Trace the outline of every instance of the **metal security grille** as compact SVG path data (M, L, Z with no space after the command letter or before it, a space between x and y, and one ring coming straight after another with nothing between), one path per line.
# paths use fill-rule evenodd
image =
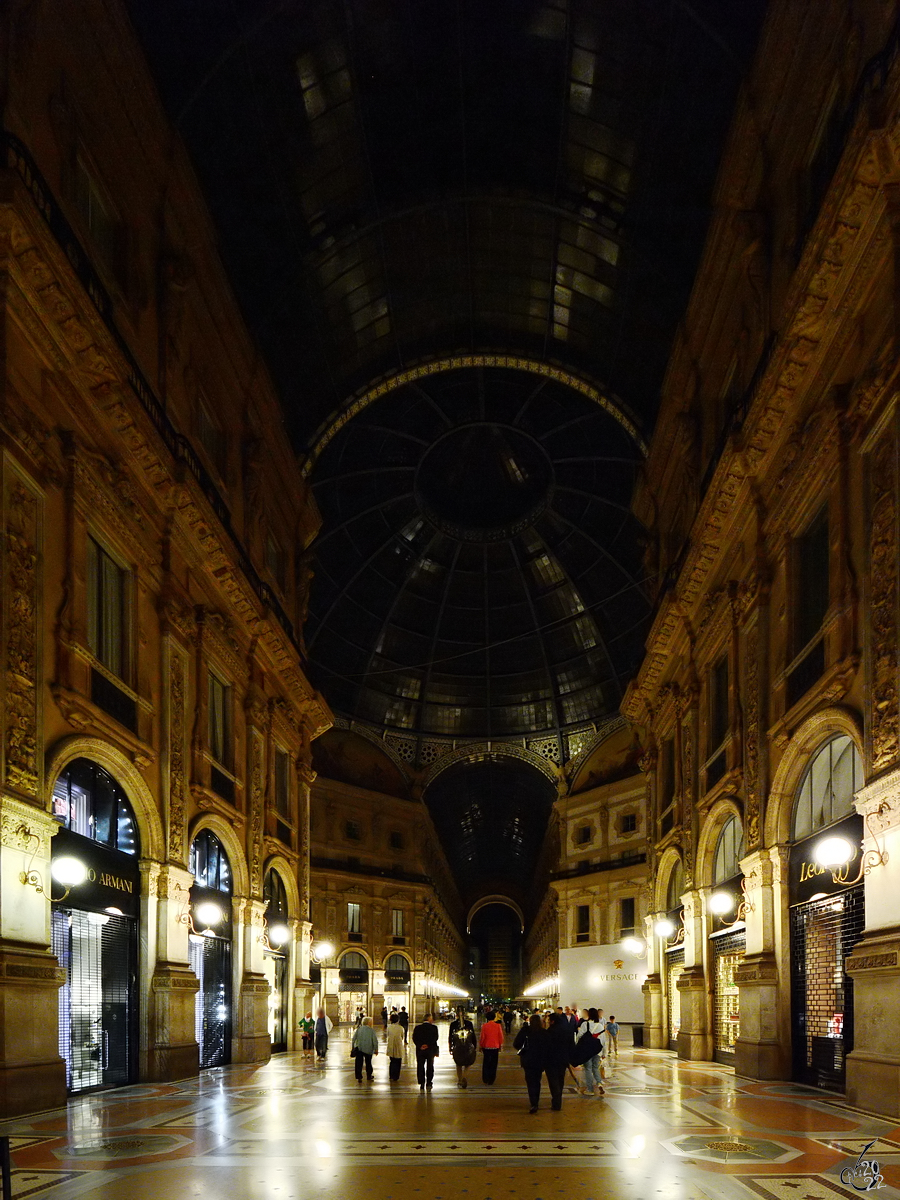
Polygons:
M52 914L52 947L61 967L66 970L66 981L59 993L59 1049L66 1066L68 1090L76 1093L99 1087L121 1086L133 1082L135 1075L135 1033L136 921L129 917L55 907Z
M200 983L195 1003L195 1031L200 1051L200 1067L207 1068L230 1063L231 1041L231 1009L232 997L231 974L231 941L221 938L205 936L190 940L190 964Z
M865 921L863 888L859 886L796 906L791 909L791 954L794 1074L797 1080L822 1088L843 1089L845 1081L845 1059L853 1044L853 1003L852 980L844 972L845 960L862 935Z
M680 1027L680 994L677 988L677 981L684 968L684 949L667 953L667 994L669 1045L670 1049L677 1049L677 1040Z
M739 1006L739 990L734 981L734 972L743 960L746 941L745 932L741 930L711 940L714 977L713 1018L715 1057L731 1060L740 1031Z

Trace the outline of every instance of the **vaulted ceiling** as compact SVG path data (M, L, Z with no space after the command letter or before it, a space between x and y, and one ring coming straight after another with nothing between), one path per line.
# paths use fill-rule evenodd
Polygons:
M280 390L289 429L323 512L307 637L311 672L337 711L382 727L476 739L562 731L614 710L638 659L648 610L640 577L640 532L627 512L674 331L687 298L706 226L711 187L731 108L758 29L763 0L273 0L130 0L129 6L172 118L188 144L220 233L222 253L247 318Z

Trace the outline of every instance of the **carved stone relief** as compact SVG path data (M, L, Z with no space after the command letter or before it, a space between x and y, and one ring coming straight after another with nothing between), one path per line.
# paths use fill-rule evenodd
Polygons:
M760 831L759 762L759 721L760 707L758 661L759 632L755 625L747 634L745 659L746 683L745 742L745 786L746 790L745 831L746 846L749 851L758 848Z
M872 457L872 505L870 525L871 584L870 607L871 651L871 730L873 771L880 771L892 763L898 756L898 706L897 681L898 670L897 625L898 584L895 438L890 433L881 440Z
M249 836L248 841L251 894L257 896L262 894L262 854L265 790L264 738L255 731L251 735L250 746L249 813L250 817Z
M169 668L169 835L168 851L170 858L177 862L184 862L184 849L185 801L187 785L185 755L186 733L185 708L185 665L181 655L175 652L170 655Z
M37 571L39 506L37 499L19 478L12 477L5 498L6 525L4 542L5 562L6 651L5 656L5 749L6 783L9 788L29 797L38 798L39 780L37 750L38 704Z

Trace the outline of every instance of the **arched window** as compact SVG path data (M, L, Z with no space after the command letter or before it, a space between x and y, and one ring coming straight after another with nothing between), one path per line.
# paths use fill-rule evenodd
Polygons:
M794 806L792 826L792 840L799 841L853 813L853 795L864 784L861 759L852 738L846 735L839 735L826 742L816 753L809 765L800 784Z
M204 887L230 894L232 890L232 880L229 860L223 846L215 835L208 828L199 832L192 842L190 854L190 868L196 883Z
M361 972L368 973L368 964L365 958L357 952L349 952L344 955L340 961L340 971Z
M410 965L407 959L403 955L393 954L388 957L385 966L385 970L386 974L394 976L404 976L408 977L410 974Z
M271 920L277 917L285 921L288 917L288 905L285 886L277 870L271 869L266 872L264 883L264 896L267 906L267 918Z
M53 791L53 813L64 827L111 849L135 856L139 854L139 837L133 811L125 793L109 773L91 760L80 758L71 762L58 778Z
M739 863L745 852L742 822L733 814L725 822L720 832L716 847L713 874L713 884L720 884L735 877L740 871Z
M684 890L684 878L683 867L680 859L670 874L667 891L666 909L671 912L672 910L680 908L682 904L681 897Z

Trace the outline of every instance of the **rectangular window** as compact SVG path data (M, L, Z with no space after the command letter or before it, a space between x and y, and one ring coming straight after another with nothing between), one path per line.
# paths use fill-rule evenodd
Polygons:
M227 769L230 763L230 687L211 671L208 674L208 727L209 751L212 758Z
M347 925L348 933L353 934L361 934L361 912L359 903L348 903L347 908Z
M286 575L286 554L271 533L266 536L266 567L279 589L284 592Z
M658 771L660 830L661 837L671 831L673 821L672 808L674 798L675 780L675 767L674 738L669 737L663 740L660 747Z
M590 909L589 905L579 905L576 909L576 942L585 942L589 941L590 935Z
M635 920L635 897L625 897L620 900L620 936L630 936L634 934Z
M404 847L404 841L402 833L398 831L394 831L390 833L390 848L396 850L402 850Z
M622 834L629 834L637 831L637 814L633 813L622 814L620 825L620 830Z
M276 748L275 755L275 801L276 811L279 816L290 817L290 755L280 748Z
M404 937L404 913L402 909L391 909L392 937Z
M88 539L88 636L90 648L97 660L113 674L126 682L129 676L131 573L117 563L92 537Z
M729 701L728 690L729 684L728 659L724 654L712 668L709 679L709 749L712 754L721 746L726 737L729 726Z
M83 161L78 157L75 168L75 203L82 221L89 234L94 247L104 266L115 271L116 263L117 235L116 226L98 185Z
M793 650L795 657L819 635L829 606L830 581L829 526L827 508L823 508L806 532L795 540L794 550L793 641Z
M356 821L348 820L345 824L345 835L348 840L359 841L361 840L361 831L360 826Z
M211 463L220 476L224 478L226 471L227 449L226 439L221 427L212 415L210 409L202 398L198 398L197 405L197 437Z
M592 831L590 826L582 826L576 830L575 841L577 845L584 845L590 843L592 839Z

